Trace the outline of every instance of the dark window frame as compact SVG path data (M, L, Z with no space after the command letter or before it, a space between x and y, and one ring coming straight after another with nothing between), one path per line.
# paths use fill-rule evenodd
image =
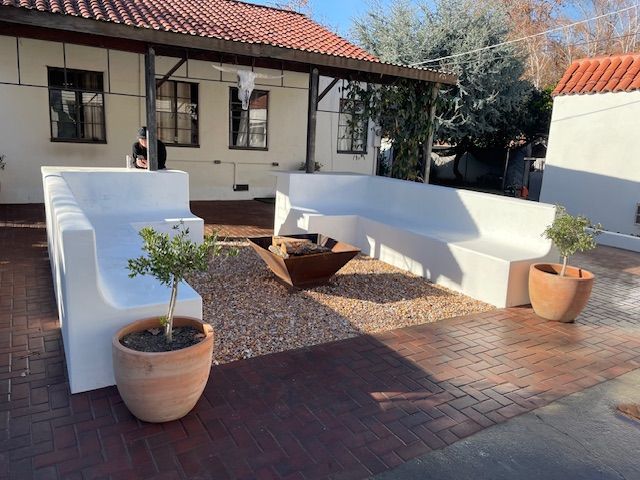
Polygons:
M57 143L72 143L95 144L107 144L106 110L104 84L104 72L80 69L71 69L64 67L57 67L47 66L48 101L49 115L50 119L49 123L50 127L50 141ZM64 138L54 137L53 132L53 125L51 95L52 91L64 92L62 91L75 92L76 105L83 105L82 96L83 93L92 93L99 94L102 99L102 109L101 122L104 134L104 139L92 139L80 137L80 126L85 123L81 121L76 124L76 137L70 138ZM68 83L68 73L82 73L97 74L101 76L102 84L102 90L94 89L67 88L66 86L51 86L50 75L52 71L62 71L64 76L64 83ZM82 108L79 112L83 115Z
M355 101L349 99L341 98L339 108L338 128L337 137L337 153L340 154L365 155L368 153L368 141L369 137L368 126L368 119L364 113L360 114L356 113ZM353 149L357 139L356 130L350 127L348 123L344 124L341 123L342 115L351 115L352 118L357 117L361 117L361 120L364 124L364 136L362 144L364 146L362 150ZM350 142L351 148L346 150L341 150L340 145L342 138L340 135L342 126L350 129ZM354 107L348 111L344 108L349 102L354 102Z
M268 151L269 147L269 120L270 116L269 113L270 99L269 90L262 90L254 89L251 94L264 93L267 97L267 104L266 108L267 112L265 139L265 147L239 146L233 145L233 94L234 88L237 92L238 88L233 86L229 88L229 149L236 150L264 151ZM250 122L249 124L250 113L247 116L247 132L250 132ZM247 112L250 112L251 109L249 105ZM247 139L249 140L250 136L248 134Z
M178 116L177 112L178 94L177 96L178 83L189 85L191 90L191 103L196 105L196 128L195 126L196 132L197 143L185 143L169 142L162 140L166 147L199 148L200 148L200 139L199 128L200 126L199 83L195 82L187 82L179 80L166 80L165 83L173 83L173 96L172 98L175 115L173 128L174 138L178 138ZM159 95L158 88L159 78L156 82L156 99ZM193 94L195 90L195 103L193 100ZM160 138L159 132L157 132L158 138ZM158 114L157 107L156 108L156 115Z

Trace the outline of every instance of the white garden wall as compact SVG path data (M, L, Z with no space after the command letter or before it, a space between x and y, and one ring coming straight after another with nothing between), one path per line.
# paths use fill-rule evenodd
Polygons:
M640 226L635 224L635 209L640 200L640 154L636 142L640 133L640 91L628 92L559 96L555 98L540 202L563 204L573 214L584 214L610 231L626 234L640 234Z
M40 171L42 165L96 167L120 167L124 165L124 156L130 153L139 126L145 124L143 55L97 48L0 35L0 155L6 155L7 168L0 172L0 203L30 203L43 201ZM275 182L271 172L296 170L305 159L308 86L308 74L285 71L282 79L256 79L256 89L269 90L268 151L229 150L229 88L236 85L235 73L222 73L212 68L210 62L189 60L171 78L199 84L199 126L200 148L168 147L168 167L189 172L191 200L244 199L274 194ZM107 144L90 144L51 142L47 81L47 66L64 67L66 61L66 67L104 72L106 132ZM328 170L370 173L373 168L373 148L364 159L336 154L338 113L320 113L318 119L317 142L317 159ZM157 57L156 71L160 77L177 62L176 58ZM233 184L249 184L249 192L233 192ZM278 77L283 73L275 70L255 69L260 73ZM338 103L326 109L338 112ZM335 98L333 91L323 103Z

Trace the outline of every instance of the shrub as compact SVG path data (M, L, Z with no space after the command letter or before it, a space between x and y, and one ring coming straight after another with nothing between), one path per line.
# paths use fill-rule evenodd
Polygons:
M210 257L219 255L222 247L217 243L217 235L206 235L202 244L197 244L188 238L189 230L182 221L172 228L178 232L172 237L167 233L160 233L150 227L146 227L140 230L139 234L143 240L142 250L147 254L136 258L128 260L129 277L133 278L138 275L150 275L156 278L162 284L171 287L171 294L166 317L161 317L161 323L165 329L165 338L168 343L172 342L173 321L179 283L184 280L187 274L198 271L205 271L208 267L208 261ZM235 254L232 250L229 254Z
M601 233L602 226L599 224L593 225L589 219L583 216L573 216L568 213L565 208L561 206L557 206L557 213L554 222L543 232L543 236L551 240L558 249L563 259L563 265L560 275L564 276L566 272L568 257L578 252L590 251L596 247L595 236Z

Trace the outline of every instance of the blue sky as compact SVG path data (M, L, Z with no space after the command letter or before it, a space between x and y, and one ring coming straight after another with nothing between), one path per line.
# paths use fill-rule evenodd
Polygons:
M367 11L367 7L369 3L367 0L311 0L314 19L330 27L343 36L348 36L353 18L360 16ZM246 0L252 3L268 4L273 6L278 3L285 3L286 0L279 1L277 0Z

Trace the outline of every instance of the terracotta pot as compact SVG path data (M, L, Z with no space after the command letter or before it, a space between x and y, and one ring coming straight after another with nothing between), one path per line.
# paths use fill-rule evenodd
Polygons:
M146 319L132 323L117 332L112 341L112 353L114 373L119 393L132 414L141 420L154 423L165 422L181 418L194 408L205 387L211 369L214 336L212 327L197 319L184 317L174 317L174 327L185 326L193 326L207 336L198 344L176 351L153 353L135 351L121 344L120 339L128 333L159 327L159 318Z
M594 276L591 272L568 265L564 276L559 276L563 266L559 264L549 264L539 263L530 266L529 279L529 291L531 303L536 314L544 319L563 322L572 322L581 312L589 300L594 280Z

